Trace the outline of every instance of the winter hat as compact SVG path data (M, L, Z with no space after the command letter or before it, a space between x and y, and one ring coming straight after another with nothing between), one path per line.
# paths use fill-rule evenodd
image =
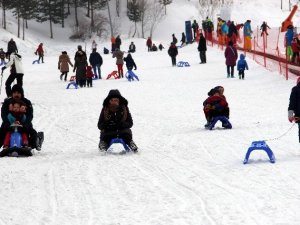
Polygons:
M297 82L298 85L300 82L300 77L298 77Z
M17 92L21 94L22 97L24 97L24 91L22 87L17 84L13 86L12 89L12 93L13 93Z
M110 90L108 95L105 99L103 103L103 106L108 106L110 99L115 98L119 98L120 102L120 104L122 104L126 106L128 105L128 101L122 96L118 89L114 89Z

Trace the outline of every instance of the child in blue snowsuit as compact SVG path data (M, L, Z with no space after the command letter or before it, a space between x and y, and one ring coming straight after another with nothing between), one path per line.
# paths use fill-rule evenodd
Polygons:
M237 69L239 72L239 79L244 79L244 72L246 68L248 71L248 65L245 59L245 55L244 54L240 54L240 60L239 60L237 65Z

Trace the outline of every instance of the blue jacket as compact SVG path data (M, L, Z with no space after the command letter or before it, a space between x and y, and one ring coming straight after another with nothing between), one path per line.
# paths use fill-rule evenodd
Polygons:
M243 30L245 38L247 36L249 36L251 37L252 32L250 22L246 22L244 25L244 30Z
M243 70L247 69L248 71L248 65L245 59L245 55L244 54L240 54L240 60L238 61L237 68L238 72L239 70Z
M288 29L285 35L286 39L287 46L291 46L291 43L293 39L294 33L293 29L291 28L289 29Z

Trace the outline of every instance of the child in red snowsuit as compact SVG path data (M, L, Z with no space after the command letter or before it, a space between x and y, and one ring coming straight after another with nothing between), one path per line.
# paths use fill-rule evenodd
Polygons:
M87 66L86 75L87 87L92 87L92 79L94 75L92 71L92 67L91 66Z
M41 59L43 64L44 62L44 56L43 43L40 43L35 53L35 54L39 56L38 60L38 64L39 63Z
M14 124L22 125L22 124L26 119L26 114L25 116L26 110L25 105L22 101L18 100L13 100L12 104L9 106L10 110L10 112L7 117L11 125ZM4 140L3 147L4 149L9 147L10 141L10 139L12 131L8 131L10 132L7 132ZM28 138L26 133L24 132L21 133L22 137L22 145L25 147L29 146L28 145Z

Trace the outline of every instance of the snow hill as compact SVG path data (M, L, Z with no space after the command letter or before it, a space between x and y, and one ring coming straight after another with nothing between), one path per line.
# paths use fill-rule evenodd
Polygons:
M66 83L58 79L60 74L57 68L58 55L64 50L68 52L72 60L78 43L64 40L65 33L61 33L59 38L52 40L45 37L46 28L36 25L36 30L28 32L26 41L16 40L24 59L24 82L25 96L34 103L34 128L45 132L45 140L42 151L29 158L1 158L0 225L70 225L94 224L111 225L243 225L300 225L300 208L299 179L300 153L296 126L278 140L267 141L277 159L275 164L269 163L265 152L256 151L252 153L250 163L246 165L241 164L246 152L252 141L277 138L289 130L292 125L287 121L287 109L290 91L295 84L296 76L287 81L278 73L271 73L247 58L250 70L246 71L245 80L226 78L225 60L222 51L209 47L207 54L207 64L200 65L196 44L179 49L178 61L183 60L189 62L191 66L183 68L171 67L171 61L166 51L148 53L143 39L123 39L124 51L132 40L137 44L137 53L132 54L138 68L139 82L129 82L125 79L117 80L102 80L94 81L94 87L75 90L66 90ZM120 156L100 154L97 148L99 137L97 123L103 101L110 89L118 89L128 100L134 123L132 136L139 147L139 153ZM202 102L206 99L209 89L218 85L223 85L230 108L230 119L234 129L208 131L203 128L205 121L202 109ZM167 42L174 29L179 30L182 23L175 22L161 29L156 41L164 40ZM31 65L36 58L33 53L39 42L44 42L46 49L45 64ZM115 60L110 55L102 55L104 60L102 71L103 78L116 69ZM178 0L168 9L171 16L180 9L183 3ZM13 35L1 29L1 46ZM101 49L110 44L104 41L99 44ZM176 14L183 21L187 19L181 14ZM4 81L8 75L7 69L4 74ZM2 102L5 96L1 93L0 99ZM89 42L86 47L90 54ZM252 10L259 11L253 6Z

